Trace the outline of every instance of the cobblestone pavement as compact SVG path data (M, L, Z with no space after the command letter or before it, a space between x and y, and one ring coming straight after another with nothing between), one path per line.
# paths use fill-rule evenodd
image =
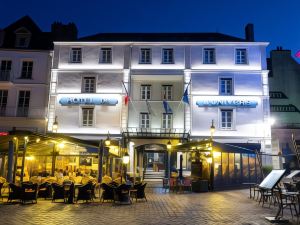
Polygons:
M39 199L37 204L19 205L21 204L8 204L0 203L0 225L20 224L24 225L33 224L47 225L58 224L62 225L77 224L124 224L128 225L143 224L218 224L257 225L271 224L265 220L265 216L274 216L277 208L262 208L256 201L248 199L248 190L236 190L208 193L186 193L182 194L170 193L166 193L161 189L147 188L147 202L135 202L131 205L114 205L111 203L100 204L98 199L92 204L81 203L70 205L62 203L53 203L49 200L45 200ZM289 215L289 211L285 211L285 215ZM297 224L295 221L289 224Z

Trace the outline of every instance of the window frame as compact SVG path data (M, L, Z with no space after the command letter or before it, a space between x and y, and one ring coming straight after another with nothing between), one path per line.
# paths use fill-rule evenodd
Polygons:
M164 85L164 83L161 87L161 90L162 100L166 100L171 101L173 100L173 85L167 85L169 84ZM170 88L170 95L169 96L169 92L167 89L166 92L166 96L165 93L165 89L163 88Z
M149 113L141 112L140 115L139 127L142 129L150 129L151 127L151 120L150 115ZM147 118L143 118L143 116L147 116ZM143 124L143 121L145 121L145 124ZM147 123L148 120L148 125ZM145 125L147 126L144 126Z
M82 79L82 88L81 92L84 93L96 93L97 91L97 81L95 76L90 76L86 75L88 76L83 76ZM91 79L89 80L93 80L91 78L95 79L94 80L93 91L87 91L86 88L86 80Z
M162 123L161 125L162 129L172 129L173 127L173 113L162 113ZM164 127L164 121L166 121L165 125L166 124L170 124L169 125L168 127ZM166 119L165 117L166 115ZM169 117L170 115L170 119Z
M100 48L99 53L99 63L102 64L112 64L113 58L113 48L111 47L104 47L104 46ZM103 55L104 56L103 52L108 52L106 51L109 49L110 51L110 57L108 62L107 59L107 53L106 53L106 57L105 59L107 60L102 60L104 59Z
M203 58L202 62L203 61L202 63L206 65L215 64L216 64L216 48L212 47L205 47L204 49L203 47L203 52L202 56ZM212 50L214 54L213 57L213 62L208 61L210 62L207 62L205 61L206 57L205 58L206 54L206 50L207 52L208 50Z
M150 48L142 47L141 49L140 47L139 56L139 64L152 64L152 49ZM144 50L149 50L149 61L142 61L143 57L141 56L143 55L142 52ZM145 59L147 58L146 56Z
M152 94L152 88L150 84L141 84L140 87L140 100L151 100ZM149 87L149 90L144 91L143 88L144 87ZM143 92L145 92L145 98L143 98ZM148 96L148 92L149 94L149 99Z
M17 109L16 116L19 117L28 117L29 113L30 104L31 96L31 91L29 90L19 90L18 93L17 105ZM21 92L24 92L24 96L22 98L24 99L23 102L22 106L20 106L20 98ZM26 108L25 106L26 99L28 99L28 105ZM26 93L28 93L29 91L29 97L26 97ZM22 112L20 113L21 110L19 109L22 109ZM27 111L26 109L27 107Z
M219 129L223 131L231 131L235 130L235 126L236 122L235 118L236 116L236 112L235 108L219 108ZM222 112L224 112L225 111L233 113L230 115L232 116L231 119L231 127L223 127ZM226 121L225 123L230 123Z
M246 48L235 48L235 52L234 57L235 57L234 61L235 59L235 64L238 65L246 65L250 64L248 62L248 49ZM239 55L237 54L239 50L244 50L245 52L245 62L243 63L238 63L237 56Z
M6 114L6 110L8 99L8 90L6 89L1 89L0 92L0 116L5 116ZM6 97L5 95L6 92Z
M86 128L90 128L95 126L95 107L93 106L83 106L85 107L80 107L81 109L81 118L80 123L81 121L81 127ZM84 110L92 110L92 114L89 113L87 119L86 118L87 123L88 124L84 125L84 120L85 122L84 115ZM92 115L92 123L89 122L89 115Z
M70 50L70 58L69 62L71 63L78 64L82 63L83 49L82 47L71 47ZM80 49L80 59L79 61L75 61L72 59L74 59L73 55L76 48L76 51ZM78 55L76 58L77 60Z
M23 61L22 59L21 69L21 73L19 79L33 79L32 77L33 73L34 61L29 59L27 60L28 59L24 59ZM29 70L27 69L30 68L27 64L26 72L25 70L26 74L26 76L23 76L24 63L29 63L33 64L31 66L31 71ZM30 76L27 75L29 74ZM30 73L28 72L30 71Z
M175 60L174 53L174 51L175 53L174 48L162 48L162 64L175 64ZM166 51L167 50L172 50L172 61L171 62L167 61L169 62L164 61L164 51ZM170 58L169 56L168 58Z
M221 76L223 77L219 77L219 95L225 96L229 96L234 95L234 81L233 77L225 77ZM222 80L231 80L231 92L229 93L222 93Z

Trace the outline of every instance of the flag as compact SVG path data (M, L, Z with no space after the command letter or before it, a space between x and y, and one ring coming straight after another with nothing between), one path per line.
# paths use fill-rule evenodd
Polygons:
M296 58L300 58L300 49L295 55Z
M172 113L172 110L170 106L166 100L165 101L164 99L163 104L165 111L165 113Z
M127 105L129 101L129 97L130 96L126 95L124 101L125 99L125 105Z
M189 104L188 93L188 87L186 87L186 89L183 95L182 100L183 102Z
M151 107L150 103L146 100L147 110L148 108L148 112L151 116L151 114L155 115L155 114Z

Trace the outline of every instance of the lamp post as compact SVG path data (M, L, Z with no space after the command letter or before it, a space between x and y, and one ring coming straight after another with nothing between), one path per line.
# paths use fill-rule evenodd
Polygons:
M23 149L24 147L23 151L22 164L21 171L21 175L20 180L22 184L24 176L25 158L26 154L27 144L29 140L28 141L28 136L25 136L24 139L24 144Z
M105 145L108 146L111 144L109 130L107 136L107 137L105 141Z
M170 190L170 185L171 171L171 167L170 169L171 165L171 161L170 163L171 158L171 154L172 144L170 140L167 142L168 158L168 176L169 188Z
M127 164L129 163L130 159L130 157L127 151L126 151L122 158L122 161L124 165L124 171L125 183L127 180Z
M214 188L214 165L213 148L213 137L215 130L214 121L213 119L210 127L210 131L211 137L210 135L211 155L211 160L208 161L211 161L210 166L210 186L211 192Z

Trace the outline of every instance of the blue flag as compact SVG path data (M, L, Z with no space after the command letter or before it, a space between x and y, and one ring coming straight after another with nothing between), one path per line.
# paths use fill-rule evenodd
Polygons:
M182 100L183 102L189 104L188 93L188 87L187 87L183 95Z
M172 110L170 106L167 101L165 101L164 99L163 104L165 111L165 113L172 113Z

